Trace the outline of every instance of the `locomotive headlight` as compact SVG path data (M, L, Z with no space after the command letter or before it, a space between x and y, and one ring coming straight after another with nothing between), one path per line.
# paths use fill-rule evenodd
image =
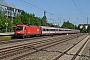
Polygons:
M19 31L18 33L20 33Z
M39 29L36 30L39 31Z

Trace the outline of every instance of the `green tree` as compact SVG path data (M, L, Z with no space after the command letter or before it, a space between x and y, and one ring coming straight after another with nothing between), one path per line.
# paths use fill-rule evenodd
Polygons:
M7 31L10 32L11 32L12 28L13 25L14 27L13 21L12 23L8 17L7 24L8 22Z
M14 20L13 22L15 26L18 24L22 24L21 18L21 14L20 16L17 15Z
M65 21L61 27L63 28L66 28L75 29L75 25L71 23L68 21L66 23Z
M82 33L86 33L87 31L87 29L85 27L84 25L84 27L80 29L81 34Z
M31 25L36 25L36 23L35 14L29 14L30 22Z
M38 26L41 26L41 18L39 17L35 17L35 22L37 23L34 23Z
M42 19L42 25L46 26L47 24L47 17L45 15Z
M90 33L90 23L87 29L87 32Z
M5 16L5 15L1 10L0 12L0 32L6 32L6 26L7 28L7 32L10 31L11 31L12 27L13 24L7 16Z
M29 14L23 11L21 14L21 22L24 24L28 24L29 16Z
M1 10L0 13L0 32L5 32L6 24L5 26L6 20L6 18L3 12Z
M43 18L37 17L36 18L35 14L31 14L30 12L30 14L24 11L23 10L20 16L16 16L14 22L15 25L20 24L27 24L40 26L43 25L50 26L54 25L52 26L58 27L58 26L51 24L46 21L47 19L45 15Z

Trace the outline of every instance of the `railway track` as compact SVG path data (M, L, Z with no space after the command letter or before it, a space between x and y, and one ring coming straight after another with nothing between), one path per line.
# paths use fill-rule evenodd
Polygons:
M13 60L17 60L28 55L35 53L42 50L50 47L55 45L69 40L72 39L76 38L76 36L70 36L66 38L63 38L63 40L59 38L61 37L59 37L55 38L46 40L44 40L36 42L26 44L14 46L1 49L0 50L0 59L7 59L8 58L8 60L10 59L9 56L10 58L12 56L11 60L12 59ZM16 54L18 56L14 57ZM57 38L59 39L61 40L57 40ZM24 52L29 52L27 53ZM24 54L23 55L23 53L24 53Z
M32 42L36 41L36 42L41 40L42 39L53 38L49 36L48 37L46 36L44 37L37 37L33 38L21 39L17 39L6 41L0 41L1 42L0 45L0 49L8 47L16 46L17 45L28 44L29 42L33 43ZM73 37L78 36L76 34L73 34L68 36L75 36ZM83 37L83 34L78 34L79 37L80 36L82 35ZM58 36L61 37L62 39L63 36ZM56 37L57 37L57 36L53 36ZM65 37L66 36L64 36L64 37ZM5 43L2 43L3 42Z
M27 56L31 54L33 54L39 51L43 51L45 49L50 47L64 42L75 38L77 37L77 35L73 36L73 35L66 38L62 38L61 40L61 37L58 37L50 39L50 38L47 40L48 39L44 40L35 42L26 44L19 45L5 48L0 49L0 59L2 59L11 60L9 59L16 60L21 59L23 57ZM79 34L78 36L80 36ZM58 39L60 40L57 40Z
M70 47L61 54L52 60L79 60L79 57L77 56L81 56L79 54L87 42L90 38L90 36L88 36L84 39L83 39L72 46ZM77 59L77 57L78 57L78 58Z
M8 40L2 41L0 41L0 45L5 44L13 43L18 42L29 41L29 40L38 39L47 38L51 36L43 36L41 37L36 37L23 39L14 39L10 40L6 41Z
M14 39L10 40L6 41L8 40L2 41L0 41L0 45L5 44L13 43L18 42L29 41L29 40L38 39L47 38L51 36L43 36L41 37L36 37L23 39ZM78 36L82 35L84 34L80 34ZM55 36L57 36L56 34Z

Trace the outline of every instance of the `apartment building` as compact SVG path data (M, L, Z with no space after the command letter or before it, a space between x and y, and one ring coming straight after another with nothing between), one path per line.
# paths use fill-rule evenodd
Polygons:
M7 3L4 1L0 1L0 9L3 13L4 12L5 15L9 18L11 18L9 19L13 22L14 19L16 15L20 15L23 10L17 8L12 4Z

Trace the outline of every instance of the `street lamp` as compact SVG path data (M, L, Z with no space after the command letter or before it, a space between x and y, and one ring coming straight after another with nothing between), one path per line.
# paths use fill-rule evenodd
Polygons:
M6 20L6 24L5 22L6 28L6 33L7 31L8 22L7 24L8 14L8 9L7 12L6 17L7 15Z
M8 22L7 24L7 22L5 23L6 27L6 34L7 32Z

